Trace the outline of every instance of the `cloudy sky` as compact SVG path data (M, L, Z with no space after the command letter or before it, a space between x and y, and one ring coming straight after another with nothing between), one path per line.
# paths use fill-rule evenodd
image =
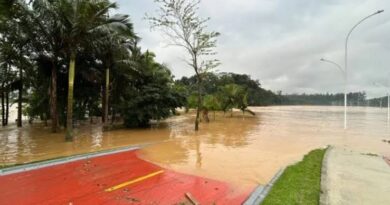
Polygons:
M225 72L245 73L260 81L263 87L274 91L281 90L285 93L292 93L343 92L343 79L341 73L334 66L324 63L319 60L323 57L344 65L344 43L346 35L353 25L363 18L380 9L385 9L384 13L372 17L359 26L353 33L350 40L349 75L350 81L349 90L354 91L366 91L369 97L383 96L387 92L386 88L375 86L374 82L389 85L390 72L390 0L384 0L274 0L203 0L199 12L202 17L211 17L209 29L222 33L218 40L217 57L223 64L217 70ZM181 60L187 58L186 53L178 48L166 46L168 42L159 31L151 31L148 22L144 19L145 13L153 15L157 8L153 0L116 0L120 7L119 12L129 14L134 24L137 34L142 38L141 45L144 49L150 49L156 53L158 61L165 63L170 67L176 77L193 75L193 71Z

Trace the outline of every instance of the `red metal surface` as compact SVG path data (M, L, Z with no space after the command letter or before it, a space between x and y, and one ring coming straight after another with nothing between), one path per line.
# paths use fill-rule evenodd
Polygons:
M177 204L187 201L184 193L189 193L201 204L241 204L247 197L250 193L237 193L227 184L219 181L178 173L173 171L167 170L138 158L136 151L129 151L120 153L97 157L91 159L72 162L0 177L0 204L64 204L68 205L89 204ZM160 170L164 170L163 173L143 180L111 192L105 192L106 189Z

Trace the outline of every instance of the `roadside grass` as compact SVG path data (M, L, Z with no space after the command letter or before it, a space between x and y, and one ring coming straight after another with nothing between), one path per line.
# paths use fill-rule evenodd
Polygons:
M321 171L323 158L325 153L326 149L318 149L312 151L303 157L305 158L296 164L290 166L286 168L284 172L280 177L275 183L268 195L261 205L319 205L320 193Z

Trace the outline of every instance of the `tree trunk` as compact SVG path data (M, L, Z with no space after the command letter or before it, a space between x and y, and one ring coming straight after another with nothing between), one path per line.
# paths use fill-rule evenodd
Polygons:
M5 119L5 125L8 125L9 121L9 89L8 91L9 87L9 85L5 93L6 108Z
M205 108L201 110L203 110L203 118L205 121L205 122L209 123L210 122L208 114L208 112L209 114L208 109Z
M51 129L53 133L56 133L58 128L58 122L57 103L57 71L55 66L53 62L52 64L51 73L51 80L50 99L50 111L52 124L51 125Z
M104 106L104 117L105 123L108 122L108 112L109 108L108 110L109 104L109 81L110 75L109 70L110 69L106 68L106 73L105 86L104 101L105 101Z
M23 69L19 68L19 74L20 82L18 94L18 103L17 120L17 127L22 127L22 99L23 83L23 77L22 70Z
M5 104L4 99L5 101L5 96L3 90L1 90L1 98L2 114L2 126L3 126L7 125L5 123ZM4 86L3 87L4 89Z
M199 129L199 120L200 116L201 102L201 94L200 79L199 79L200 77L198 76L198 94L197 109L196 114L195 127L195 131L198 131Z
M73 119L72 121L73 115L73 92L74 86L75 68L76 54L73 52L72 51L70 58L69 70L68 87L67 109L67 113L66 132L66 138L65 136L66 141L72 141L73 139Z
M106 105L106 99L105 101L106 95L106 88L104 84L103 83L101 92L102 98L102 113L101 120L102 118L102 123L105 123L106 121L105 117L106 117L105 109Z
M111 124L114 124L116 117L116 111L113 107L112 111Z

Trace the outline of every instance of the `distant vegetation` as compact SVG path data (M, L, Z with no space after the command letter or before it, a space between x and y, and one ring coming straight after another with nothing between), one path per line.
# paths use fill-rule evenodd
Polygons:
M332 94L326 93L328 94L293 94L283 95L283 100L282 104L285 105L326 105L331 106L340 105L338 106L344 105L344 93ZM348 105L351 106L365 106L366 104L366 93L364 92L357 92L353 93L348 93L347 98L348 96Z
M368 98L366 102L367 106L374 107L387 107L388 105L388 97L386 96L384 97L369 99Z
M207 121L209 120L208 113L210 111L223 111L226 115L226 112L230 111L234 108L241 110L244 114L246 112L254 116L254 112L248 109L248 106L262 106L280 104L281 100L280 96L277 95L272 92L262 88L258 80L253 80L249 75L230 73L204 73L201 77L202 80L199 89L199 91L202 97L201 108L203 112L203 118ZM194 89L197 85L197 79L196 75L191 77L183 77L180 79L175 81L175 85L182 95L187 96L187 101L185 105L186 109L192 108L196 108L198 89Z
M282 105L314 105L335 106L344 106L344 93L331 94L327 93L325 94L291 94L283 95L281 99L282 99ZM356 92L352 93L348 93L347 97L348 99L348 106L360 106L381 107L387 107L388 98L387 97L368 99L365 92Z
M205 73L202 77L201 92L204 95L216 94L221 90L223 86L234 84L240 87L247 93L246 101L248 106L261 106L276 105L280 105L282 101L282 97L276 94L269 90L262 88L259 80L252 79L249 75L244 74L228 73ZM176 81L176 85L183 88L187 91L187 95L191 94L190 92L196 84L196 76L190 77L183 77Z

